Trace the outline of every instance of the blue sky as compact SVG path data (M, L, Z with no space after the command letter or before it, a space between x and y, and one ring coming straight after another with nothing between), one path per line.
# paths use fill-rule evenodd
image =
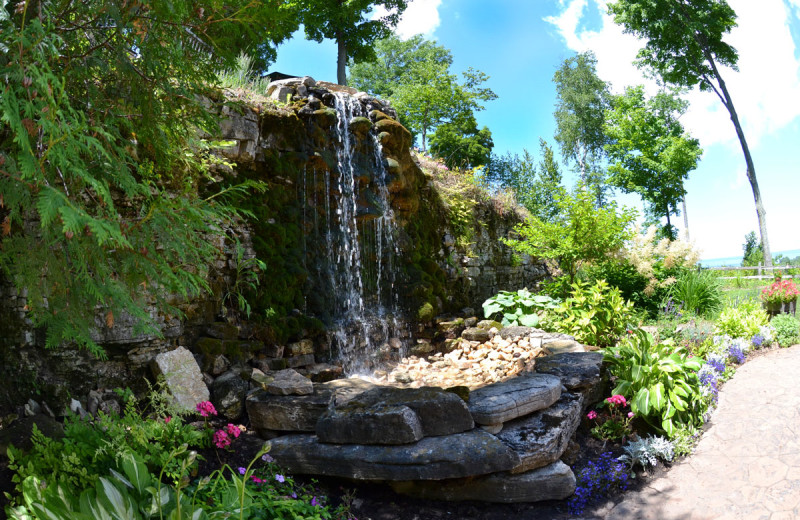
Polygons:
M479 122L492 130L496 153L521 152L524 147L538 154L538 141L541 136L553 144L555 125L552 114L556 99L552 76L562 61L580 51L593 50L598 58L598 73L616 92L633 83L651 85L631 63L641 43L621 31L605 13L605 0L412 0L396 32L403 38L420 32L450 49L454 56L453 72L475 67L491 76L488 85L500 96L477 115ZM766 211L770 242L773 251L800 249L800 158L800 0L727 0L738 15L739 26L726 39L740 52L739 71L723 71L749 142ZM758 228L752 191L746 178L744 159L727 113L712 93L691 92L686 95L692 106L682 121L689 132L700 140L705 152L698 169L692 172L687 183L687 209L691 238L703 252L703 259L740 255L745 233ZM336 48L333 42L307 42L300 33L279 48L277 61L271 69L294 75L309 75L317 79L335 81ZM619 196L618 201L641 209L641 202L634 196ZM575 177L570 172L565 177L570 185Z

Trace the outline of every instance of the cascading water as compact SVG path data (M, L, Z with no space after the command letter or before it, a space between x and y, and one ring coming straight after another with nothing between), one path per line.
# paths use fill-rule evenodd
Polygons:
M323 207L314 212L315 218L319 211L324 213L324 224L307 222L305 207L303 213L304 222L319 234L327 257L326 267L317 273L318 283L332 299L328 304L333 340L333 348L347 375L369 374L401 346L396 337L405 335L402 324L396 319L398 306L395 289L396 275L393 259L397 252L395 241L396 227L387 187L387 174L379 142L370 131L361 142L355 138L351 124L354 118L367 116L359 101L343 93L335 93L335 107L337 114L336 137L336 169L320 172L324 177ZM306 204L318 205L316 194L310 201L305 185L309 172L305 172L303 190ZM313 171L314 186L318 172ZM370 153L363 154L365 145Z

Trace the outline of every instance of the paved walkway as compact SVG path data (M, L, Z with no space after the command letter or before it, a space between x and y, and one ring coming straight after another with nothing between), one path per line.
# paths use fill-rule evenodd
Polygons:
M800 519L800 344L793 347L772 352L748 362L737 369L736 376L724 385L720 393L718 408L712 416L710 427L703 435L694 452L687 460L677 464L664 476L651 482L646 489L628 496L605 515L606 520L777 520Z

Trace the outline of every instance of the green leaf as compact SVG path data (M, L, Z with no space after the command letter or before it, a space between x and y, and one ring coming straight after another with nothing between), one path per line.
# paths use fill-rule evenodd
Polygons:
M634 413L646 416L650 415L651 407L651 398L649 388L640 388L636 394L631 404L631 408Z
M666 401L666 398L663 383L659 382L650 388L650 395L652 408L656 411L659 411L663 409Z
M531 314L527 315L524 315L520 317L519 321L521 325L528 327L537 327L539 323L539 318L537 314Z

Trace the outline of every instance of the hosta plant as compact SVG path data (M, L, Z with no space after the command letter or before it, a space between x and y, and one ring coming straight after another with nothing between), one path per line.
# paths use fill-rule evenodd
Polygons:
M514 292L506 291L501 291L493 297L486 300L483 304L484 315L488 319L500 319L503 326L524 326L535 327L540 324L540 312L556 308L558 301L548 296L534 294L525 288Z
M634 413L656 429L665 433L670 437L682 426L701 426L706 404L700 393L697 372L701 366L701 361L688 353L683 347L677 346L670 340L660 343L655 342L650 334L638 328L617 346L606 349L604 359L616 385L611 394L621 394L627 398Z

